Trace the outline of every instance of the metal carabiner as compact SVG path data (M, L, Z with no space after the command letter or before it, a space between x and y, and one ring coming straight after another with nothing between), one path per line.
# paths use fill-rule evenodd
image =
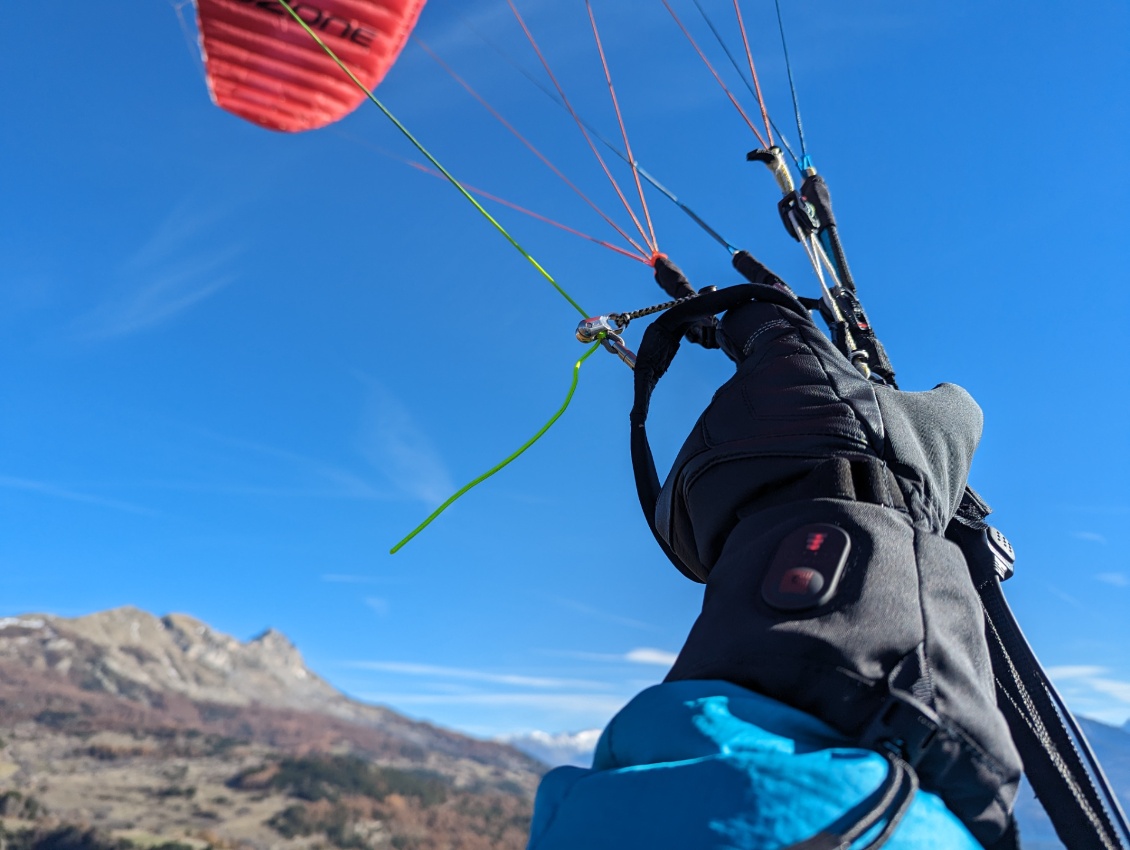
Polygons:
M621 326L616 323L608 316L595 316L583 320L577 325L576 338L583 343L590 343L599 341L604 348L617 356L630 368L635 369L636 355L624 342L620 334Z

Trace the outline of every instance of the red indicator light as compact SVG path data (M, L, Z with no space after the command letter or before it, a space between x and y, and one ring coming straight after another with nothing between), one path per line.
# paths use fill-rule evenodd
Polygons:
M814 552L818 552L825 541L827 537L827 533L812 533L807 536L806 547L807 551Z

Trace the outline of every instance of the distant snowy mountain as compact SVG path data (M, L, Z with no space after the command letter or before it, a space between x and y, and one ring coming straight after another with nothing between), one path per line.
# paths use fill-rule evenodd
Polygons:
M574 733L551 734L537 731L528 734L507 736L497 739L552 767L568 765L591 767L593 752L602 730L592 729Z
M1086 718L1078 718L1083 730L1123 808L1130 809L1130 723L1120 728ZM1059 840L1042 806L1035 797L1029 784L1025 780L1021 787L1016 808L1023 850L1063 850L1063 845Z

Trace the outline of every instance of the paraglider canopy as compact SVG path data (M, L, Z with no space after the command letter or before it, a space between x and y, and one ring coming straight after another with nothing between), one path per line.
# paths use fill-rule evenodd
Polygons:
M262 127L285 132L296 132L323 127L349 114L366 97L277 0L197 0L198 22L210 93L218 106ZM337 53L369 91L377 86L394 63L417 20L425 0L291 0L289 7Z

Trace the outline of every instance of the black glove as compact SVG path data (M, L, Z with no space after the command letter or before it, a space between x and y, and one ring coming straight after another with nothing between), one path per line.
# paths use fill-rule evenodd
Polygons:
M695 296L697 293L680 268L662 254L657 254L652 260L655 280L670 297L677 300ZM717 338L718 321L714 315L706 316L686 329L685 338L689 341L708 349L716 349L720 347Z
M703 609L667 680L724 678L810 712L869 746L901 748L927 788L936 791L986 847L1006 837L1021 766L1003 717L997 709L980 604L961 550L942 535L958 507L983 423L980 409L964 389L945 383L926 393L903 393L867 381L815 326L803 306L780 287L752 284L765 297L728 310L721 324L722 344L739 362L737 374L719 389L680 452L655 507L655 529L687 572L707 582ZM790 568L809 556L794 549L826 540L820 526L846 531L850 549L841 567L816 577Z

